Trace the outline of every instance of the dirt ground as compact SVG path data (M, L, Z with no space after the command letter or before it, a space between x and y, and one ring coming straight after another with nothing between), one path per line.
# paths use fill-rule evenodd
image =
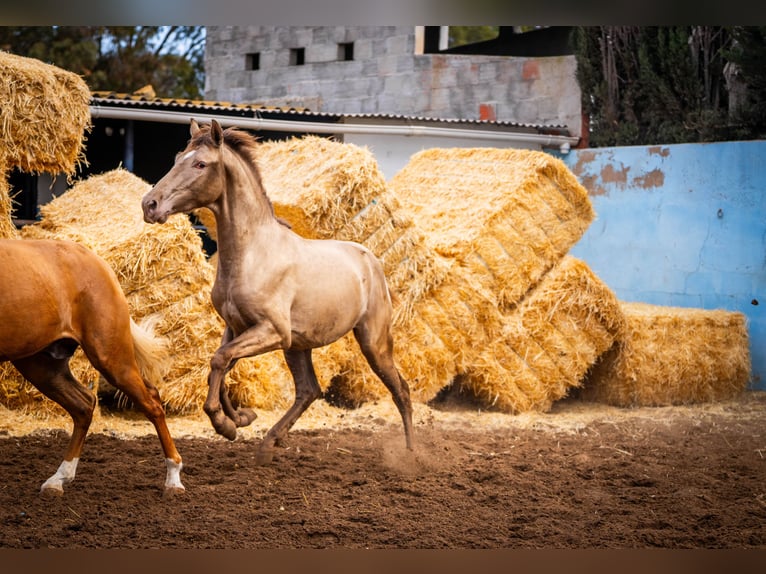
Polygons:
M69 422L49 416L43 420L0 408L0 548L151 548L284 549L307 548L437 549L516 548L766 548L766 392L749 392L732 402L684 407L620 409L570 400L561 402L548 414L512 416L466 409L439 410L417 404L415 453L406 451L397 413L386 402L346 412L319 401L304 415L270 466L257 466L253 458L261 437L280 413L264 413L232 443L215 435L204 417L171 418L170 427L184 460L185 495L163 498L164 463L150 423L131 415L99 413L88 436L76 479L61 498L41 497L38 487L56 469L68 438Z

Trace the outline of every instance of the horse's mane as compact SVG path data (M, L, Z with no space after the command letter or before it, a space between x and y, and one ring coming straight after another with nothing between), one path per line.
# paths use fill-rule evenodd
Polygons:
M244 159L246 163L250 168L260 190L263 195L266 199L272 214L283 225L291 229L290 223L281 218L276 216L271 200L265 190L257 163L257 139L250 134L235 127L229 127L223 131L224 142L227 146ZM210 125L200 126L200 129L190 142L190 147L198 147L204 145L214 145Z

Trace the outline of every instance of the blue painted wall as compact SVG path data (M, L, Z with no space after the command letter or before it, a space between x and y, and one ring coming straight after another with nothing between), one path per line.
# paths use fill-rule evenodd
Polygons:
M594 272L624 301L640 301L660 305L741 311L748 317L753 374L752 388L766 390L766 141L624 147L574 150L561 158L589 191L597 217L571 253L586 261Z

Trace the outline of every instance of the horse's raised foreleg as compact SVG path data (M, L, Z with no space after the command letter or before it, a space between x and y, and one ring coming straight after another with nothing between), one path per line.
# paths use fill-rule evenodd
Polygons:
M230 329L227 327L222 340L222 344L211 359L207 397L203 408L217 433L230 440L236 439L236 427L250 424L255 418L255 413L250 409L234 409L227 394L224 381L226 374L238 359L257 355L277 349L282 346L282 338L269 322L263 322L232 338Z
M400 413L403 423L407 448L413 450L412 409L408 384L395 367L393 356L393 340L388 328L373 331L369 329L367 325L359 325L354 330L354 334L366 359L374 372L381 380L390 392L397 408Z
M252 409L245 407L234 408L231 402L226 384L223 382L220 389L220 399L223 410L227 417L233 421L237 427L241 427L248 426L251 422L257 418L257 414ZM229 371L233 368L234 364L232 364Z
M258 416L252 409L244 407L234 408L231 402L225 380L225 375L235 367L237 359L233 359L226 370L220 387L219 398L225 415L234 422L236 427L242 427L247 426L253 422ZM226 328L223 336L222 345L231 340L232 334L230 329Z
M69 443L64 454L64 459L55 473L42 484L41 492L58 495L63 493L64 486L74 479L79 458L86 435L92 420L92 416L96 403L96 397L73 377L69 368L69 358L56 359L44 352L33 356L13 361L14 365L22 375L46 396L63 407L72 418L73 428Z
M294 380L295 388L295 396L294 403L277 423L267 433L256 455L256 464L267 464L271 462L274 452L274 447L277 442L284 439L291 428L303 413L315 400L321 396L322 392L317 380L311 357L311 349L305 350L284 350L285 358Z

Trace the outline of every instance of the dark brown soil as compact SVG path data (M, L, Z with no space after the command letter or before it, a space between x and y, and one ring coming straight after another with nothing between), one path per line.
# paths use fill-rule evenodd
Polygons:
M63 431L40 432L18 437L0 433L0 548L222 548L231 549L338 548L766 548L766 393L747 399L748 419L740 420L734 412L657 420L635 416L621 421L593 421L569 433L539 429L488 429L418 424L416 452L406 452L399 428L388 422L379 429L295 430L269 467L254 464L258 439L181 438L176 441L185 461L185 495L163 499L164 466L156 437L127 439L98 433L88 437L76 479L61 498L41 497L38 487L57 467L68 437Z

